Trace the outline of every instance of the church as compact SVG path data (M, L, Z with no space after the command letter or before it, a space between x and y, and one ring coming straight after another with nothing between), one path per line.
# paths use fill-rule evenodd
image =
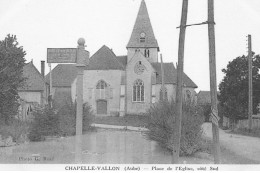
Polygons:
M89 65L85 68L83 78L83 102L90 104L96 115L105 116L123 116L127 114L141 114L146 112L152 104L162 100L163 94L165 94L164 98L175 101L177 84L177 71L173 63L162 63L158 61L158 56L160 49L152 28L145 1L142 0L130 38L129 42L126 46L127 55L123 56L118 56L109 48L105 45L101 47L98 51L91 56L89 60ZM53 98L58 100L58 95L63 95L59 93L67 93L74 102L76 99L76 77L77 73L76 66L72 64L59 64L52 70L53 86ZM196 101L196 94L195 90L197 86L185 73L183 76L183 98L192 101ZM45 77L49 82L49 74Z

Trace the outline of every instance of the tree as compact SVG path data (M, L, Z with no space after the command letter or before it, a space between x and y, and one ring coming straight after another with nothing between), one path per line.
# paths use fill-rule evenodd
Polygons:
M219 96L220 105L225 115L235 121L239 119L243 119L248 117L248 94L249 90L248 83L248 59L245 55L237 58L227 64L227 68L222 70L225 74L224 78L219 86L220 95ZM260 56L256 55L253 59L252 65L253 91L253 114L257 114L257 106L260 101L260 76L259 72L260 66Z
M24 57L26 53L23 49L23 47L19 46L16 36L8 34L5 40L0 41L0 118L7 124L17 113L19 105L18 101L18 97L19 98L17 89L23 85L25 80L26 79L22 76L23 70L23 66L25 65L25 61Z

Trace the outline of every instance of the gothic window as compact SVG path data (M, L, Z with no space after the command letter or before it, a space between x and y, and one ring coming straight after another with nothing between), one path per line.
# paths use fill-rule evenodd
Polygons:
M144 84L142 80L139 79L135 81L133 87L133 101L136 102L144 102Z
M144 65L143 65L141 61L139 61L135 64L134 71L135 73L139 75L141 75L144 71L146 69Z
M145 49L144 54L146 58L149 58L150 53L149 49Z
M167 89L164 87L165 88L161 87L160 92L160 97L159 98L162 102L163 98L163 90L164 92L164 100L168 100L167 95Z
M101 80L97 83L96 88L96 95L98 99L105 99L106 97L106 93L108 85L105 81Z

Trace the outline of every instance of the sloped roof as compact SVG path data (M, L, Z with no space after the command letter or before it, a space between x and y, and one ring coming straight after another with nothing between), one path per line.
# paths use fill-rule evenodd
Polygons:
M27 78L26 79L25 84L23 87L18 88L18 91L44 91L45 87L44 88L45 82L43 77L37 69L33 64L32 62L28 62L23 68L23 77Z
M116 56L111 49L110 50L107 46L103 45L90 59L89 64L86 68L88 70L116 70L116 69L120 70L124 70L124 66L119 62Z
M197 100L198 104L210 104L211 102L211 98L210 91L200 91L197 96Z
M71 83L73 82L77 75L77 69L75 64L58 64L52 71L52 78L53 84L52 82L53 87L71 87ZM45 78L46 80L46 82L50 83L50 74L48 73Z
M177 71L173 64L174 63L163 63L164 69L164 78L165 84L177 84ZM161 63L151 63L151 64L156 72L157 72L156 78L156 82L157 84L161 84L162 80L161 71ZM188 87L197 88L197 86L184 72L183 77L183 82L187 88Z
M151 47L158 48L159 51L159 47L156 39L155 38L154 34L150 20L147 9L146 4L144 0L142 0L137 17L135 23L130 39L127 45L127 48L134 48L147 47ZM143 31L145 34L145 42L140 42L140 35Z
M123 66L125 68L127 64L127 56L125 55L123 56L118 56L116 57L117 59Z

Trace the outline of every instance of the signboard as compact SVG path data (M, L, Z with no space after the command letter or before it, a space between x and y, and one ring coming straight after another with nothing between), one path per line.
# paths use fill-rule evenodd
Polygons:
M47 48L47 63L76 63L77 55L77 49L75 48Z

